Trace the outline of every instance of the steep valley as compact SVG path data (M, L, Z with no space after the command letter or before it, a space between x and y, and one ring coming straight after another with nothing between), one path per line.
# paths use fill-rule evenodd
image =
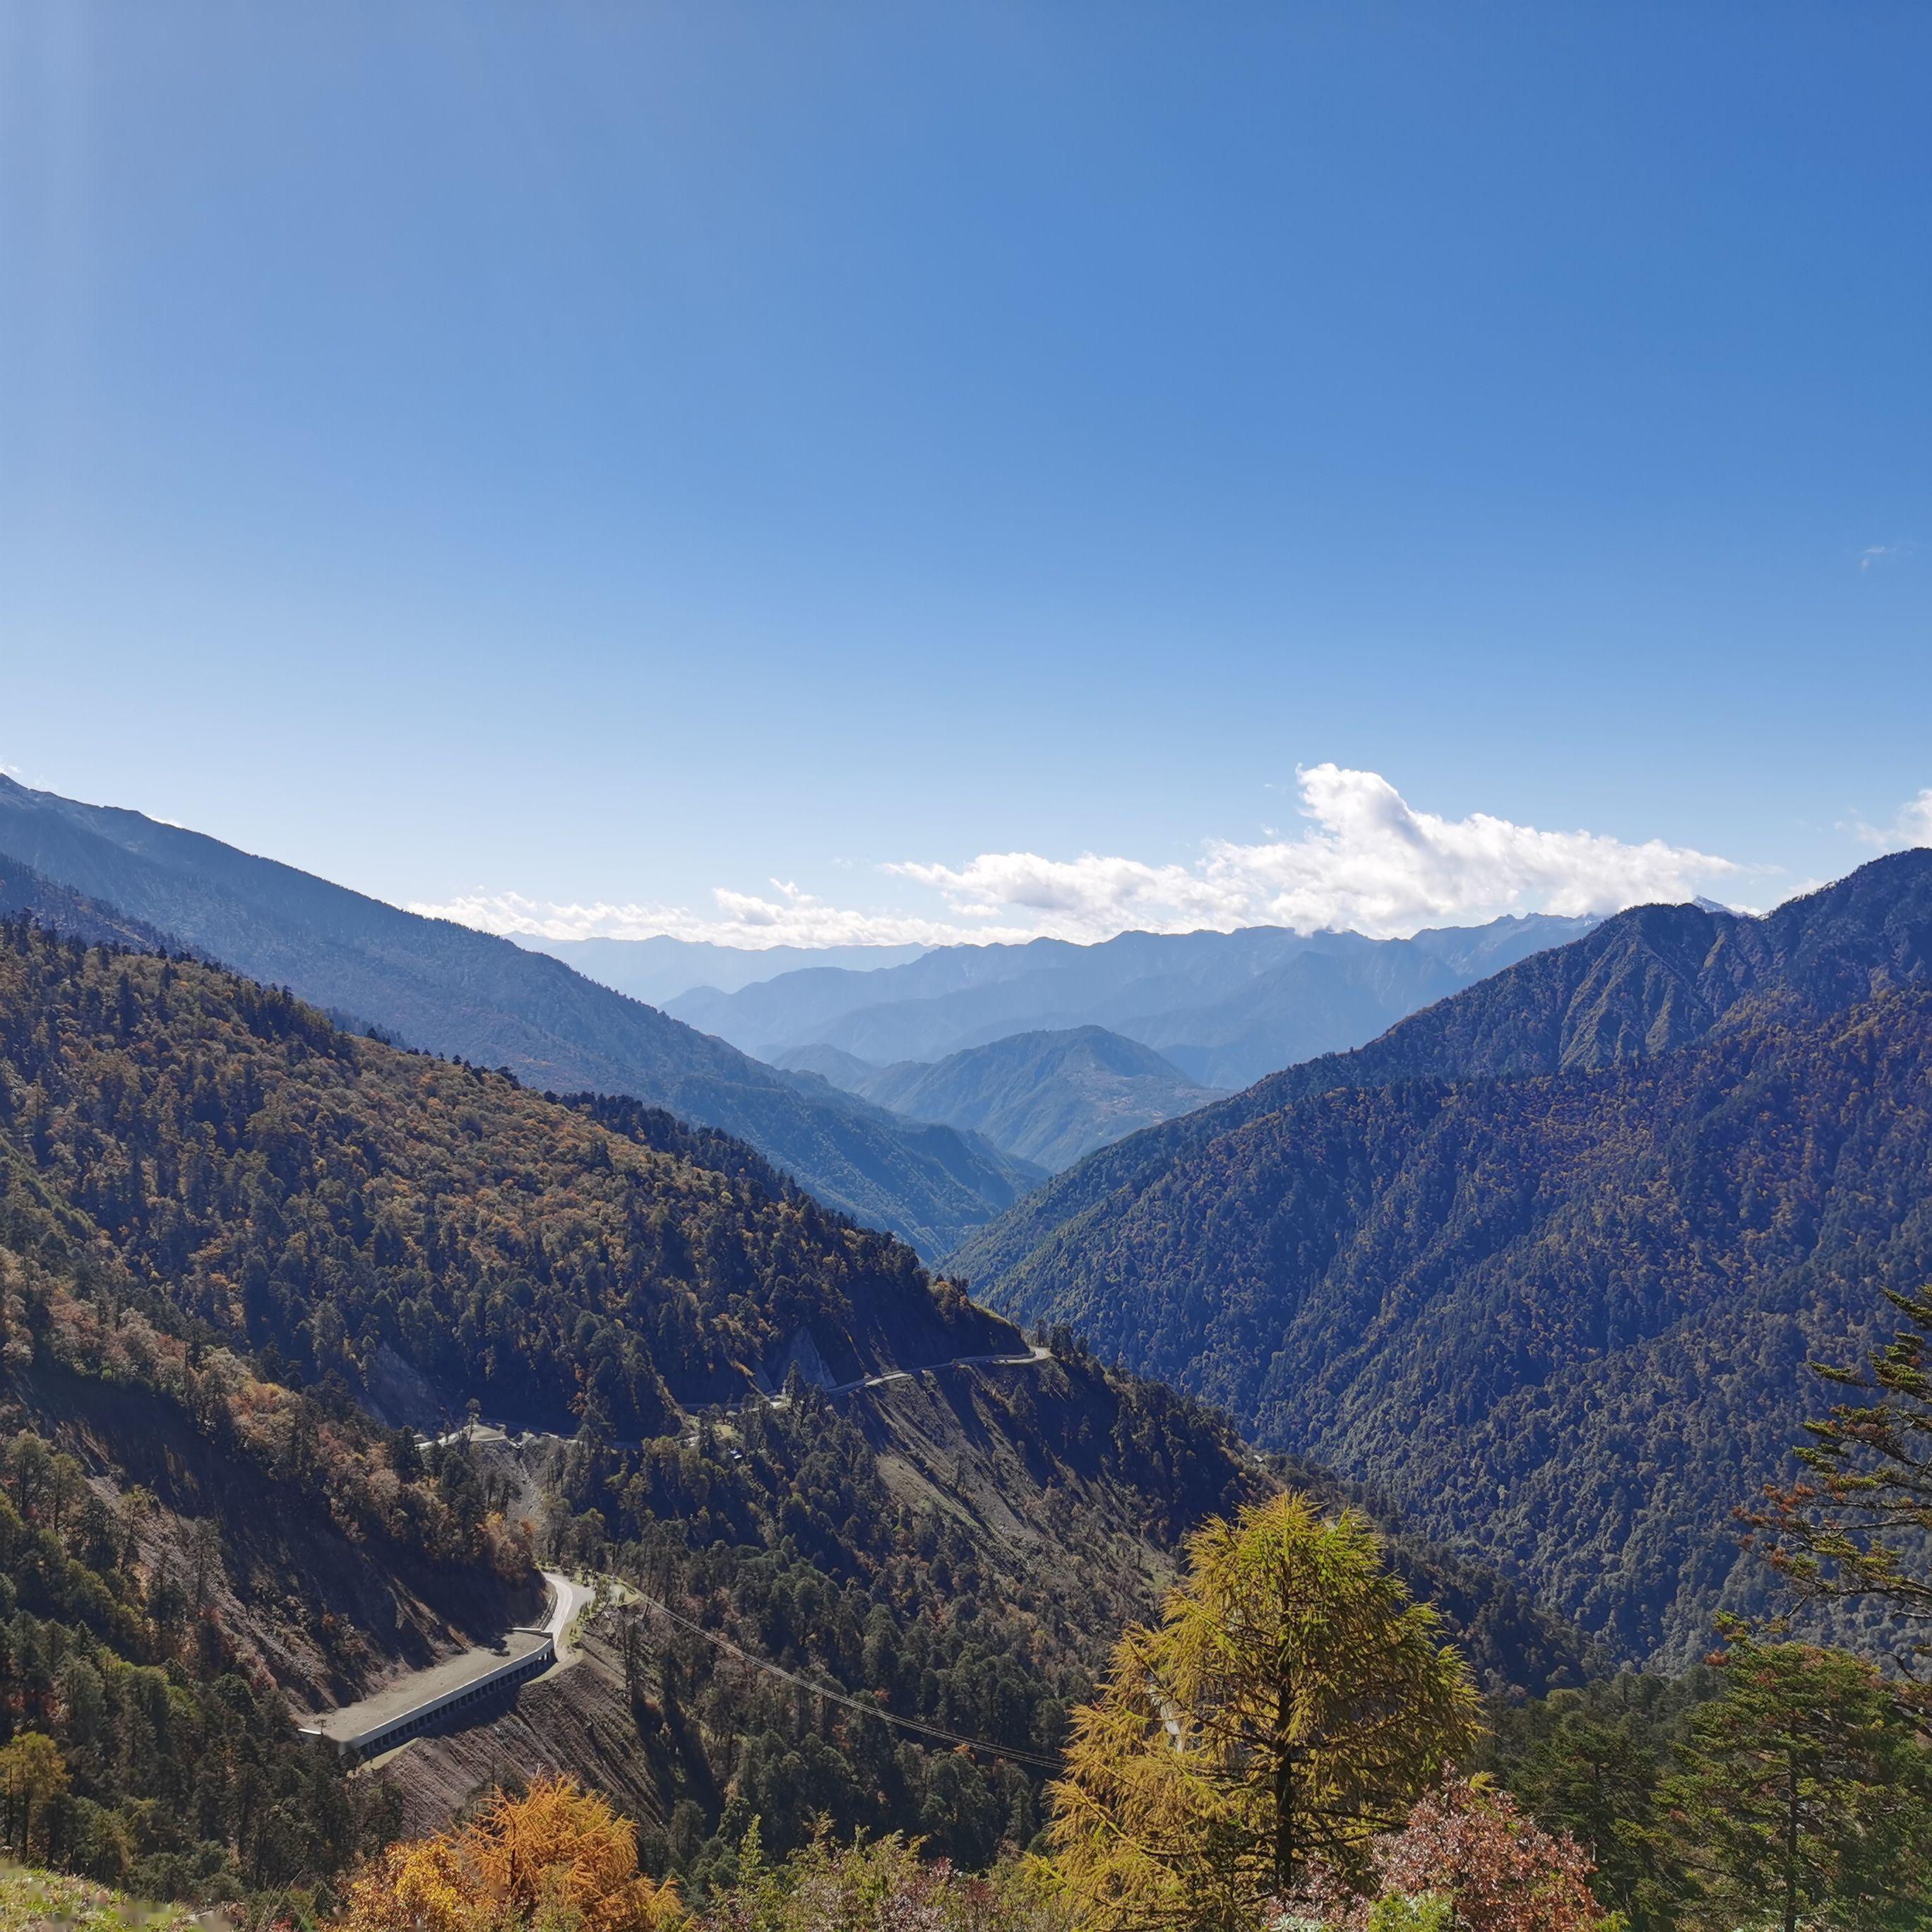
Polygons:
M1036 1358L1018 1333L892 1241L825 1210L743 1144L626 1100L553 1101L497 1074L349 1034L288 994L203 963L58 938L19 918L0 926L0 1231L6 1252L4 1425L56 1451L86 1524L28 1474L13 1484L30 1647L15 1659L29 1708L70 1754L93 1832L126 1839L116 1859L152 1892L178 1895L209 1851L192 1817L153 1808L185 1751L213 1750L241 1672L278 1796L257 1808L242 1768L198 1797L255 1886L288 1866L326 1871L385 1828L384 1790L425 1820L463 1802L494 1765L554 1762L611 1788L661 1832L662 1859L701 1876L759 1814L775 1849L803 1841L818 1816L843 1829L917 1830L967 1859L1031 1834L1046 1769L1115 1630L1150 1610L1190 1528L1285 1480L1325 1480L1261 1463L1215 1414L1158 1385L1105 1369L1066 1334ZM409 1745L376 1780L351 1782L289 1730L288 1707L346 1700L533 1614L538 1560L623 1580L685 1619L626 1637L622 1605L602 1613L583 1661L527 1688L488 1722ZM1498 1576L1396 1530L1394 1561L1445 1606L1486 1682L1504 1691L1576 1680L1589 1660L1579 1636ZM147 1762L98 1757L59 1685L76 1648L112 1684L163 1672L207 1716ZM419 1442L420 1404L458 1422L471 1402L517 1425L517 1442ZM732 1661L713 1640L878 1706L875 1719ZM892 1376L835 1396L814 1382ZM1011 1353L1010 1367L946 1365Z

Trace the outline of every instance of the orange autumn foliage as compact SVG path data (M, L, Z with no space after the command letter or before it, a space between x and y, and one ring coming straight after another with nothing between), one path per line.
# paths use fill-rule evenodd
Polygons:
M638 1870L635 1830L604 1801L562 1778L540 1781L521 1798L499 1793L471 1823L457 1832L394 1845L356 1880L337 1932L516 1932L539 1927L545 1932L669 1932L687 1918L674 1883L657 1884Z

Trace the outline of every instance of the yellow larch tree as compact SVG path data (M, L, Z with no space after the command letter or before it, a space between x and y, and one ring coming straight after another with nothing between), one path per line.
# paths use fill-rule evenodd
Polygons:
M1100 1696L1076 1713L1065 1774L1052 1787L1053 1834L1063 1873L1096 1932L1252 1925L1265 1901L1291 1894L1315 1862L1345 1876L1360 1870L1374 1837L1400 1826L1418 1797L1478 1735L1478 1699L1465 1665L1442 1639L1439 1618L1386 1570L1374 1531L1352 1512L1327 1521L1302 1497L1284 1494L1203 1527L1188 1543L1186 1574L1168 1595L1159 1627L1132 1630L1120 1640Z

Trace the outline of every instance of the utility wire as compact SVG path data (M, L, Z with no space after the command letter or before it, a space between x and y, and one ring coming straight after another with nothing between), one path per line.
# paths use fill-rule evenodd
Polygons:
M1060 1768L1060 1758L958 1734L938 1726L897 1714L887 1709L830 1689L750 1653L719 1633L709 1630L662 1602L629 1585L638 1599L681 1628L746 1664L826 1701L904 1730L946 1742L1050 1770Z

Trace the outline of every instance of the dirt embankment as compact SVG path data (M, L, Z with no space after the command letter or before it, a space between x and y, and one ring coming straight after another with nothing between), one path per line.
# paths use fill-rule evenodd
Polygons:
M442 1829L496 1785L521 1784L547 1774L567 1774L608 1794L628 1816L661 1826L666 1815L664 1752L673 1748L662 1730L641 1729L627 1690L614 1612L607 1611L580 1627L578 1657L572 1664L522 1687L495 1716L454 1732L417 1739L383 1764L376 1774L390 1779L403 1793L406 1832L422 1834Z
M324 1708L366 1694L394 1677L497 1636L510 1625L541 1618L547 1593L539 1578L514 1586L484 1565L439 1565L395 1544L356 1542L248 1461L220 1452L175 1406L148 1394L56 1374L39 1375L21 1394L21 1425L76 1457L98 1493L114 1503L136 1486L152 1493L156 1507L137 1520L140 1560L151 1576L166 1572L228 1635L244 1660L272 1678L298 1708Z

